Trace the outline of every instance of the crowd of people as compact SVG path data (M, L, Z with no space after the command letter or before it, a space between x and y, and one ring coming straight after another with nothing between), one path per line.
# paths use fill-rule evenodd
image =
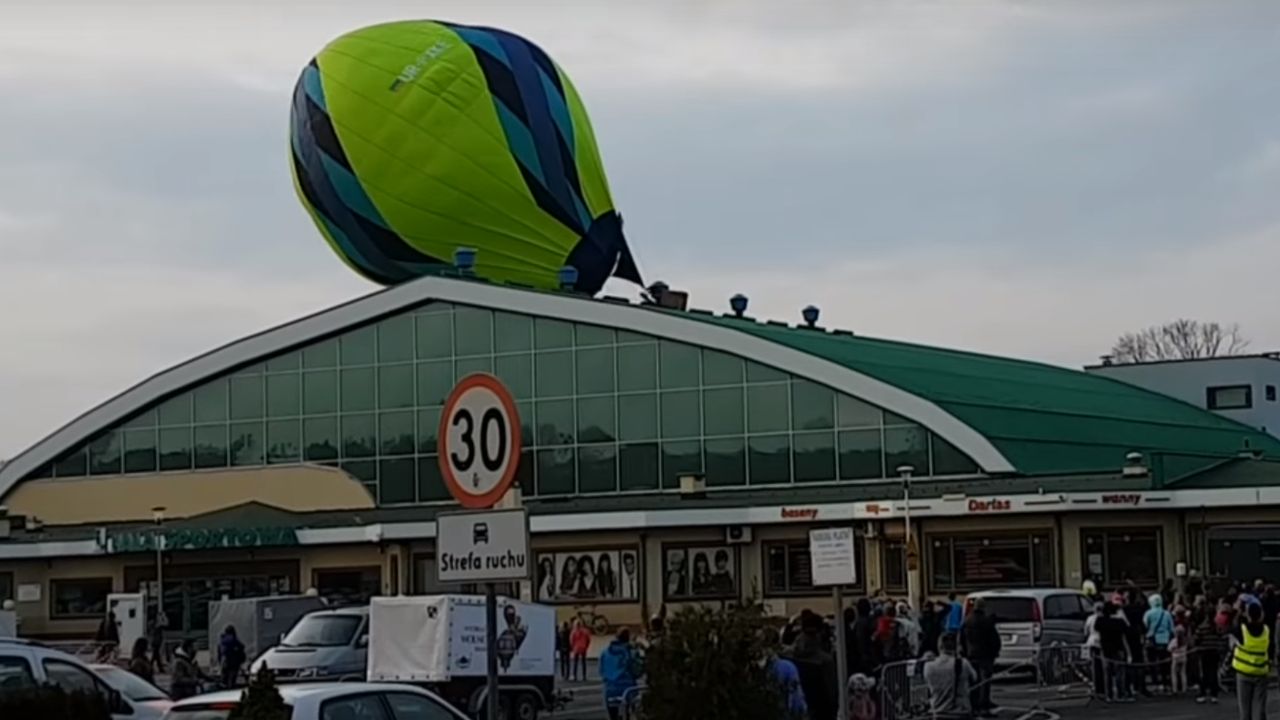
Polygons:
M242 679L241 674L247 660L246 650L233 626L227 626L220 636L214 659L218 666L217 676L206 673L198 663L195 642L189 638L178 642L172 649L172 661L169 667L169 695L176 700L196 695L213 686L226 688L238 686ZM161 624L149 622L147 635L135 639L124 667L150 684L157 685L157 676L166 672L166 647ZM119 628L114 612L109 612L99 626L96 636L96 661L102 663L117 663L119 659Z

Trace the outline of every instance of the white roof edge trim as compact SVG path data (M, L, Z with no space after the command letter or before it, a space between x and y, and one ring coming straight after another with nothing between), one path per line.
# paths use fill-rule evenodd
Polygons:
M436 277L427 277L389 288L234 342L152 376L71 421L0 467L0 498L22 478L80 442L158 400L230 369L424 302L444 301L617 328L738 355L825 385L918 422L957 447L988 473L1015 472L1015 468L984 436L931 401L841 365L738 330L665 311L473 281Z

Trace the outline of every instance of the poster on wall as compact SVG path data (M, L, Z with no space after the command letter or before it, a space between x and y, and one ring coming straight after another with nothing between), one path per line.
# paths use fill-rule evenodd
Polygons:
M693 547L665 547L663 553L663 598L672 599L724 598L737 596L738 590L736 548L725 546L697 546Z
M551 603L639 601L641 574L638 548L598 550L570 550L538 553L536 581L536 597L539 602Z

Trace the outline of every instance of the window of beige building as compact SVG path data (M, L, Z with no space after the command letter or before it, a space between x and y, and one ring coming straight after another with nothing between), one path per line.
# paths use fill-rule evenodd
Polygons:
M813 583L808 539L793 540L764 542L762 546L764 585L764 594L768 596L821 595L829 592L829 588L815 587ZM858 582L848 588L857 590L865 586L863 556L864 550L862 539L858 538L854 544Z
M113 590L113 580L109 578L86 578L51 580L50 585L50 617L57 619L90 618L105 618L107 597Z
M930 589L935 592L960 591L1003 588L1052 587L1055 583L1054 545L1050 531L991 532L978 534L934 535L928 538L930 569Z
M907 567L904 541L884 539L880 543L881 553L882 587L888 592L907 592Z
M313 585L321 596L328 600L331 604L350 605L366 603L372 597L381 593L381 568L376 565L366 567L317 569L313 573Z
M14 582L14 578L13 573L5 572L0 572L0 604L7 600L14 599L15 595Z
M1124 585L1131 581L1139 587L1154 588L1159 587L1160 579L1162 534L1159 527L1136 527L1132 528L1081 529L1082 569L1083 576L1094 580L1100 590Z

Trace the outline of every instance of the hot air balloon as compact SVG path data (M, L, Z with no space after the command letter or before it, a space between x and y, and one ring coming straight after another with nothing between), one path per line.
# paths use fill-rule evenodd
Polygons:
M565 74L546 53L529 41L506 31L434 21L405 21L368 27L343 35L329 44L305 67L295 87L291 110L292 171L298 195L329 244L348 265L373 282L390 285L447 269L457 248L476 249L475 274L490 280L557 288L561 267L577 268L577 290L595 294L610 275L642 283L624 237L583 102Z

